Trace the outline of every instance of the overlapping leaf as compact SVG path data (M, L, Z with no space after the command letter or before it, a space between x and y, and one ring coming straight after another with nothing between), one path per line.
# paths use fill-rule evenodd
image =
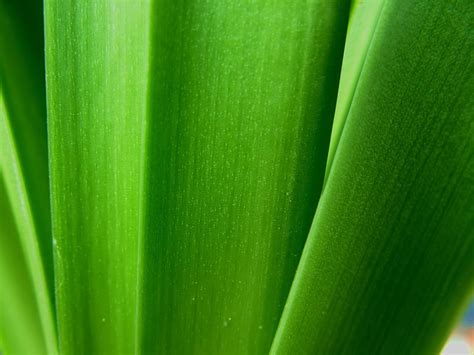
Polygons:
M259 0L45 1L46 67L48 107L48 139L46 133L42 16L41 0L0 1L0 77L2 86L0 112L0 158L9 197L0 183L1 242L0 259L0 344L6 352L56 353L58 344L62 354L106 353L165 354L263 354L269 351L278 354L383 354L437 353L473 289L474 222L473 35L474 9L468 0L442 2L373 0L354 2L346 38L350 0L307 1ZM325 185L307 242L307 235L322 188L326 169ZM49 205L48 181L51 185L52 214ZM49 146L50 169L48 178L47 142ZM293 281L282 319L281 313Z
M6 187L27 263L32 279L41 319L47 351L53 355L56 351L56 328L54 316L54 295L52 249L48 179L46 121L43 41L41 1L2 1L0 3L0 96L0 158Z
M2 175L0 171L0 270L0 348L7 354L46 354L46 349L34 292L14 220Z
M273 346L274 354L302 353L341 354L433 354L439 352L462 308L472 294L474 259L474 137L473 127L474 91L473 63L474 35L472 28L474 9L469 1L447 2L417 1L386 1L350 107L333 163Z

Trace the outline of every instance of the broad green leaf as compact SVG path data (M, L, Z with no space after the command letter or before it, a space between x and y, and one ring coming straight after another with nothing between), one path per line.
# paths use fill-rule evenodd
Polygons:
M30 276L23 253L11 208L1 172L0 173L0 273L0 350L3 354L46 354L46 352L40 320Z
M474 48L474 8L469 0L456 1L386 1L383 8L354 94L328 179L317 210L311 231L272 348L274 354L307 353L330 354L435 354L439 352L462 309L472 294L474 282L474 129L473 121L474 103L474 63L471 58Z
M176 354L262 354L268 352L316 206L323 179L350 1L262 1L201 0L189 1L160 0L154 2L151 42L149 114L146 125L144 239L141 249L141 284L139 350L145 353Z
M48 352L53 355L56 351L56 341L54 317L53 269L49 201L45 97L44 62L41 1L14 1L0 0L0 7L0 121L0 157L6 186L25 256L32 278Z
M48 134L50 153L52 212L60 350L62 354L129 354L134 352L137 285L137 263L139 232L142 128L144 121L147 94L149 5L147 1L107 1L45 0L46 61L48 109Z

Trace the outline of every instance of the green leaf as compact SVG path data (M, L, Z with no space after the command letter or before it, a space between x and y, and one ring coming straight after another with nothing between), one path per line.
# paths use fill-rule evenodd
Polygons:
M147 97L149 4L144 1L105 1L45 0L48 119L48 134L50 154L53 229L60 350L62 354L114 354L133 353L135 344L135 327L137 292L137 262L140 219L140 195L142 136Z
M349 9L349 1L194 1L155 1L152 33L150 110L147 125L145 216L145 237L142 249L142 297L140 349L143 353L210 354L263 354L269 349L315 209L323 178Z
M340 85L338 91L336 109L331 136L325 176L326 180L328 176L346 119L349 113L354 95L367 57L367 53L374 37L380 15L383 5L386 0L352 0L351 13L348 28L341 73Z
M152 7L130 2L84 2L47 0L45 4L50 156L59 322L61 351L65 353L106 352L131 352L137 333L136 351L140 353L160 352L254 353L268 351L316 205L323 179L349 7L349 1L311 2L219 1L154 1ZM136 284L141 292L137 300ZM148 40L148 25L152 32Z
M0 345L5 352L56 354L59 340L60 354L265 354L427 354L438 353L462 309L474 292L474 125L474 61L474 10L469 1L353 0L347 33L350 0L242 0L197 0L97 1L45 0L45 44L43 40L42 0L0 1L0 179L0 290ZM47 60L48 135L46 129L44 46Z
M0 130L1 134L0 147L0 158L6 186L28 267L31 274L48 352L53 355L56 351L56 332L54 320L53 266L52 255L48 177L46 121L42 18L40 1L12 1L0 0Z
M2 175L0 171L0 271L0 351L6 354L46 354L41 325L31 280L21 246L18 235Z
M474 92L473 62L474 34L472 27L474 8L470 0L444 2L403 0L385 3L366 58L335 155L333 163L272 349L275 354L304 353L335 354L434 354L440 351L460 312L473 293L474 245L474 130L473 122Z

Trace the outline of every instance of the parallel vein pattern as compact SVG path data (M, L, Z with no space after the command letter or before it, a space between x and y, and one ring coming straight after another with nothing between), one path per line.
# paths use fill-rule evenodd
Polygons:
M146 157L147 169L145 239L142 250L143 266L141 326L141 351L162 354L263 354L268 352L316 205L323 179L350 1L254 1L206 0L184 1L159 0L154 3L152 35L153 48L150 67L150 102Z
M62 354L130 354L135 350L137 280L137 255L139 228L142 136L146 104L149 3L141 1L103 1L47 0L45 4L48 110L48 128L50 152L54 248L60 349Z
M384 4L388 0L352 0L351 12L345 44L344 51L343 62L341 72L340 84L338 89L336 109L334 116L334 120L332 129L326 169L325 180L327 180L343 129L364 67L369 49L375 36L379 22L382 9Z
M473 117L474 107L474 62L471 57L474 50L474 8L469 0L442 2L405 0L386 3L355 94L339 145L290 294L272 349L275 354L303 353L336 354L438 354L464 305L472 295L474 282L474 133Z

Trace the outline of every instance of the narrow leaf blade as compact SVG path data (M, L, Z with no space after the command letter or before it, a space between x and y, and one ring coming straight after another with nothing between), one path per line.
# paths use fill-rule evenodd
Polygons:
M140 167L142 125L145 111L147 78L147 43L149 4L145 1L75 1L46 0L45 4L48 117L48 133L50 153L53 230L60 348L62 354L111 353L133 353L135 347L137 271L137 253L139 234Z

